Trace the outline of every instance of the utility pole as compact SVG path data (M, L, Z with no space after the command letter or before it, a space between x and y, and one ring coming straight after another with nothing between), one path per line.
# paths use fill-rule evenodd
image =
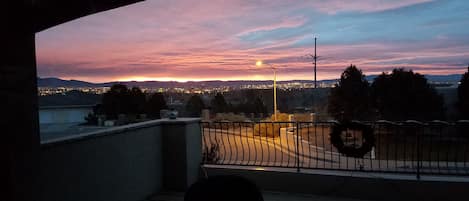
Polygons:
M315 90L312 90L313 102L312 108L313 106L314 108L314 100L317 87L317 57L318 59L317 52L317 38L318 37L314 36L314 54L308 54L305 56L312 59L312 64L314 64L314 88Z
M307 58L308 57L312 58L312 63L314 66L314 88L317 88L317 57L318 59L317 52L317 39L318 38L314 37L314 54L307 54Z

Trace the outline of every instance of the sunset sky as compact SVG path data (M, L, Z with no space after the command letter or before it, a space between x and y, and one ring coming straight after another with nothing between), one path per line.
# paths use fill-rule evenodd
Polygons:
M397 67L405 67L424 74L451 74L464 72L469 62L469 2L465 0L365 0L359 1L337 0L250 0L202 0L198 1L180 0L148 0L143 2L82 18L38 33L36 37L38 72L39 77L57 77L65 79L76 79L94 82L103 82L121 80L173 80L177 81L200 80L272 80L272 71L266 66L262 68L254 66L257 59L278 67L278 80L313 79L312 63L305 55L314 53L314 36L318 36L318 79L337 78L345 67L353 63L363 70L365 74L376 74Z

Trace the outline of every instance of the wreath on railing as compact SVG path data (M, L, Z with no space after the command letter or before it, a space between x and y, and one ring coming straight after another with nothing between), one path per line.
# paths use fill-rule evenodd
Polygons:
M362 123L356 122L346 122L344 123L336 123L332 128L330 135L330 140L332 145L337 148L338 152L343 154L347 156L347 157L362 158L369 152L370 152L375 145L375 138L373 133L373 129L369 126ZM341 136L342 132L347 130L347 129L351 130L360 131L362 132L362 143L360 147L351 146L345 144Z

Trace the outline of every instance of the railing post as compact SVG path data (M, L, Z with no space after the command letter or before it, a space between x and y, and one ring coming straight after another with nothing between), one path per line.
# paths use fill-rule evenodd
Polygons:
M416 173L417 180L420 180L420 165L421 161L420 156L420 130L423 129L419 126L421 125L416 125L417 129L416 127L416 145L417 143L416 147L417 151L416 150L417 154L417 175Z
M297 172L300 172L300 164L299 149L300 148L299 145L299 124L300 123L296 122L296 151L297 165L296 163L297 167Z

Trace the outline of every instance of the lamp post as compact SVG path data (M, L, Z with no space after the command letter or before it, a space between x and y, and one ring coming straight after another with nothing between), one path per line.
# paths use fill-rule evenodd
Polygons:
M277 104L276 89L277 91L276 82L276 69L272 64L268 64L273 71L274 72L273 85L273 94L274 110L274 121L277 121ZM261 67L263 64L263 62L259 60L259 61L256 62L256 66Z

